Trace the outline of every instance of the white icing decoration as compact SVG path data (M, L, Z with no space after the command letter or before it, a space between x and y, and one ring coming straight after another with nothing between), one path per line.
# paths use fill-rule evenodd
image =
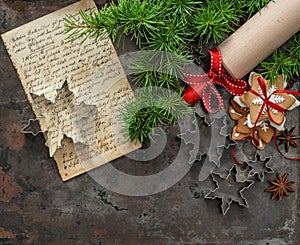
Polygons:
M232 108L230 112L237 115L242 117L244 115L237 112L233 109Z
M269 101L274 103L275 104L279 104L284 102L285 100L285 98L283 96L275 94L272 94L276 91L277 87L274 85L273 85L268 89L267 94L267 98L265 96L260 86L258 89L258 91L261 97L257 97L252 100L252 104L256 105L260 105L260 107L259 111L260 111L262 106L264 103L263 99L267 99L270 96ZM269 108L274 114L278 114L278 110L277 110L272 107L268 105L265 105L263 109L262 114L265 114Z
M249 113L247 116L247 125L249 128L253 128L254 126L255 125L251 123L251 118ZM261 125L263 121L259 121L261 122L257 122L256 125L256 126L260 126Z
M266 132L268 131L269 127L269 123L268 123L264 121L261 125L262 126L260 126L263 131Z
M244 108L248 107L240 100L240 96L235 96L233 99L237 104L243 108Z
M300 102L292 95L288 95L290 96L295 99L295 100L294 104L289 107L288 110L292 110L299 106L300 104Z
M273 121L270 121L270 125L280 131L283 131L285 129L284 125L286 121L286 117L284 117L283 123L280 125L277 124L272 122Z

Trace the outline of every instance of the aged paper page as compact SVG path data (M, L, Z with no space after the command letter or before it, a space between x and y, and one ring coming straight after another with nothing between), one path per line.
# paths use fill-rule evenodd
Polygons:
M81 45L77 42L72 42L66 39L64 32L64 17L68 14L78 15L79 9L88 10L97 6L92 0L83 0L1 35L5 45L19 76L28 99L44 133L50 156L54 157L63 180L67 180L89 170L122 156L140 147L140 142L133 143L122 133L118 115L119 111L125 98L132 97L132 91L110 39L101 41L87 40Z

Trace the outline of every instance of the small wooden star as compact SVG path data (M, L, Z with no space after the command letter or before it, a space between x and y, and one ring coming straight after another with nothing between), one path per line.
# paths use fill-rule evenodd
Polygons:
M293 192L296 190L290 186L296 182L294 181L290 181L288 180L289 174L287 173L282 177L279 171L277 174L277 179L274 181L269 181L272 186L266 189L265 191L268 192L273 193L272 197L272 201L273 200L278 197L280 201L281 200L282 200L284 195L288 196L288 192Z
M285 129L281 135L276 138L280 141L279 144L285 144L285 151L288 152L290 147L291 146L292 146L297 149L298 145L295 140L298 139L300 139L300 135L295 135L295 131L296 127L293 127L290 131L287 129Z

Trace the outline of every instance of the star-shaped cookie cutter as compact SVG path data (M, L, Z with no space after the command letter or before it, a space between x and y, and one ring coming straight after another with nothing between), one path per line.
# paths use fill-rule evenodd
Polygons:
M249 207L247 200L243 195L243 192L251 186L253 185L254 181L250 180L248 180L240 182L236 182L236 178L233 173L233 171L231 171L230 175L225 179L224 179L216 174L212 174L213 181L215 182L217 187L212 191L211 191L206 195L205 196L206 199L213 199L217 198L222 199L222 203L221 207L223 215L227 215L226 214L230 208L233 201L244 207Z
M28 118L27 123L21 130L22 133L27 134L33 134L31 135L36 136L40 133L42 133L45 131L37 130L39 131L34 131L34 128L32 126L32 122L35 122L39 120L36 119L29 119Z
M191 123L191 125L186 125L188 127L187 128L185 132L181 134L180 134L176 136L183 140L186 145L190 144L192 145L192 149L189 152L190 157L188 162L190 163L188 164L193 164L197 158L198 151L199 147L199 129L196 117L194 113L192 113L189 117L188 115L188 119ZM189 122L187 121L186 121L186 124Z
M269 157L264 160L263 161L257 153L256 156L256 160L247 162L247 165L250 166L251 169L249 173L249 177L251 177L257 175L258 179L262 182L264 181L265 173L274 173L274 169L270 166L271 158L272 157Z

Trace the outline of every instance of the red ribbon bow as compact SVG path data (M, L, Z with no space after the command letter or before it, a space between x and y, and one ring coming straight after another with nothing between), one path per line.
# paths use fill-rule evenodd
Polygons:
M187 103L191 104L195 104L198 100L202 99L204 106L209 113L216 113L220 111L223 105L223 100L221 96L215 87L215 84L218 84L226 88L227 91L234 95L242 95L244 92L247 84L244 80L237 79L230 77L222 66L222 56L220 51L218 47L208 51L210 52L211 58L211 64L209 72L201 75L197 74L192 74L184 73L185 77L185 82L191 85L183 94L183 98ZM216 109L212 109L211 103L212 95L214 95L218 100L218 106Z

